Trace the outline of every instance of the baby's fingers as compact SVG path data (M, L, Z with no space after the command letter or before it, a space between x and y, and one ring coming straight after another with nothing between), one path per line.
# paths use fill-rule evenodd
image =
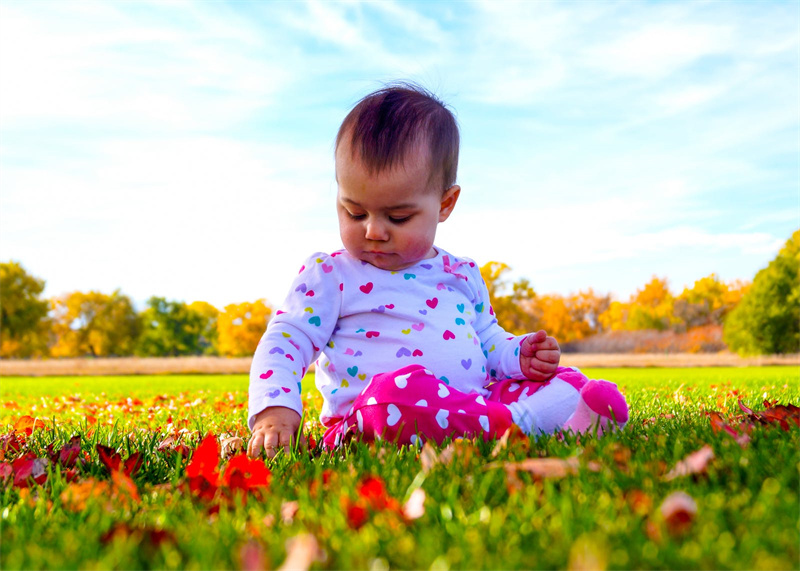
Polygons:
M264 441L264 437L263 433L259 432L252 433L252 435L248 443L247 453L249 458L257 458L260 454L263 447Z
M535 359L544 363L554 364L558 364L560 360L560 350L537 350L535 354Z

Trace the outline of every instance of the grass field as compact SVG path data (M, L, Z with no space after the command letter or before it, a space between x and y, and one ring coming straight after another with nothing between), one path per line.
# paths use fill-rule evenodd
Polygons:
M798 474L800 467L800 427L764 413L768 404L800 404L800 368L793 367L674 369L585 369L589 376L618 382L633 411L626 430L599 438L574 436L510 439L506 446L465 440L445 447L403 448L355 443L334 453L297 451L268 462L269 484L257 467L242 464L235 451L238 436L246 441L246 375L105 377L4 377L0 386L0 476L2 480L0 566L4 569L134 569L157 568L218 569L320 568L325 569L438 569L597 568L800 569L800 504ZM197 445L210 432L225 443L218 478L216 457ZM309 412L320 407L310 377L303 385ZM306 430L319 441L322 429L309 413ZM739 400L755 412L746 415Z

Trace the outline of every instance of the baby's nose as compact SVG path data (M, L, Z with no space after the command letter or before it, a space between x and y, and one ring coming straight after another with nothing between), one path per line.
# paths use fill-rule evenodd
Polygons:
M384 224L373 218L367 222L365 238L368 240L379 241L384 241L388 240L388 233Z

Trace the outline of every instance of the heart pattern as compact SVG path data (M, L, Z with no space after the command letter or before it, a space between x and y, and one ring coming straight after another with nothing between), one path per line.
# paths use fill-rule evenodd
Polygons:
M399 421L401 417L401 412L398 407L394 404L389 404L387 407L387 412L388 414L386 422L388 426L392 426L396 425Z

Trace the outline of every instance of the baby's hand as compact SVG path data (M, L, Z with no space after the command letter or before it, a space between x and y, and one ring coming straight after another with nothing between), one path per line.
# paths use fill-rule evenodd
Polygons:
M298 432L300 426L301 418L296 411L285 407L276 406L266 408L257 415L254 424L251 437L248 444L248 457L255 458L259 456L263 447L268 458L272 458L277 454L278 450L283 449L288 453ZM301 433L300 438L300 445L306 447L306 438Z
M561 351L556 339L547 335L544 329L527 336L520 347L520 364L522 373L527 379L535 381L546 381L553 377L559 364Z

